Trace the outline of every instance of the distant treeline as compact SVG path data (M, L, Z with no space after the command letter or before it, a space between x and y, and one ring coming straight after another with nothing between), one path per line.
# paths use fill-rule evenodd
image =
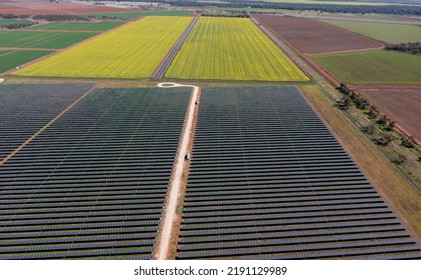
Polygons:
M35 23L15 23L13 24L9 24L1 25L1 28L4 29L19 29L28 27L33 25Z
M47 15L37 15L33 16L33 19L36 20L58 21L89 21L89 18L85 17L81 17L76 15L61 15L53 14L49 14Z
M224 2L214 3L207 3L196 0L148 0L148 2L154 2L168 4L178 6L200 7L209 6L224 8L251 8L274 9L297 10L313 10L322 12L337 13L380 13L385 14L408 15L421 15L421 6L402 6L396 5L374 6L360 5L362 6L352 5L319 4L289 3L258 2L255 0L248 1L244 0L221 0ZM137 2L140 0L124 0L130 2Z
M421 42L407 42L409 43L392 44L388 44L385 46L385 50L390 50L403 52L412 54L421 55Z
M0 14L0 18L9 19L19 19L17 18L22 19L28 18L31 16L29 15L22 15L6 14Z

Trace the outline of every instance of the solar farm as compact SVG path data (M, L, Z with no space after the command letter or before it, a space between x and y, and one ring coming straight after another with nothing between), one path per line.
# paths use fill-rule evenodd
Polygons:
M421 18L372 14L342 13L306 10L277 9L278 1L260 1L258 5L274 5L269 9L237 6L229 7L231 1L215 2L214 6L176 6L171 2L136 5L136 1L93 1L80 2L11 0L0 4L0 19L4 24L0 33L0 260L317 260L398 260L421 259L421 163L419 109L421 86L421 59L417 53L418 26ZM361 5L347 6L345 2L340 5L347 11L360 11ZM403 4L394 8L411 9ZM385 25L392 28L380 33Z
M120 89L96 90L87 96L16 155L0 167L1 178L0 187L2 210L0 236L0 259L112 258L123 258L150 259L158 227L186 109L190 95L186 89L166 91L156 89Z
M263 259L357 258L362 259L421 258L420 248L407 232L391 210L300 94L294 87L261 87L257 88L207 88L203 93L194 142L193 154L185 201L177 259L233 258Z

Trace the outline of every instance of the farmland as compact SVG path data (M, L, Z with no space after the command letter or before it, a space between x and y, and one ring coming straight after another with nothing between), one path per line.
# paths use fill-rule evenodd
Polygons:
M364 22L351 21L337 20L323 20L324 22L335 25L340 27L365 36L371 38L388 43L392 43L411 42L421 41L421 28L415 25L395 24L384 23Z
M26 63L34 60L51 53L51 51L26 50L5 50L1 51L0 49L0 73L4 72L11 69Z
M121 12L131 11L127 9L94 5L88 5L80 3L76 3L62 2L58 3L54 1L52 2L41 0L14 0L9 3L0 3L0 13L3 14L30 15L65 14L93 13Z
M400 126L417 139L421 139L421 99L420 88L416 89L406 88L388 88L381 87L377 89L364 89L360 90L372 103L377 105L380 110L389 116L399 124Z
M421 257L420 248L410 236L380 195L367 180L331 133L294 87L266 87L244 88L207 88L203 91L194 142L191 165L185 200L177 258L182 259L232 258L263 259L362 258L380 259Z
M33 26L27 29L34 30L59 30L80 31L106 31L110 29L114 28L124 23L122 22L53 22L51 23Z
M307 81L308 79L299 68L290 61L249 19L227 18L209 18L201 17L198 21L168 70L165 76L169 78L211 80L244 80L267 81Z
M320 55L312 57L314 60L336 76L342 81L353 84L385 84L408 85L421 85L421 56L378 50L376 51L367 51L361 52L341 53Z
M304 18L280 16L260 15L253 15L257 20L266 26L279 37L287 41L302 53L307 53L312 54L316 53L363 49L372 48L378 48L382 46L380 43L377 43L353 34L314 20Z
M150 259L166 194L190 93L188 89L161 90L157 88L131 89L99 89L90 93L22 150L0 167L1 174L0 189L2 200L2 214L0 218L0 259L57 259L74 258ZM21 116L28 118L32 116L31 112L24 111ZM19 95L14 102L19 105Z
M146 16L191 16L192 14L191 12L187 11L173 10L169 10L171 11L152 11L134 12L112 13L104 13L86 14L82 14L79 16L86 17L93 17L100 18L105 17L116 18L129 19L133 19Z
M15 48L43 48L58 49L67 47L76 43L87 39L93 36L97 35L97 33L91 32L53 32L31 31L0 31L0 47Z
M145 17L145 18L124 26L73 48L56 55L43 61L15 73L21 76L66 77L95 78L148 78L184 31L193 18L191 17Z
M7 19L0 19L0 26L5 26L17 24L32 24L33 22L29 20L23 20Z

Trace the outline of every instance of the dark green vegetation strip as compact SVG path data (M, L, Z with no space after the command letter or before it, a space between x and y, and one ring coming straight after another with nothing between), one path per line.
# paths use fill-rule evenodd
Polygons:
M14 25L23 24L29 24L33 23L32 21L28 20L23 20L7 19L0 19L0 26Z
M113 22L54 22L46 24L39 25L33 26L27 29L36 30L59 30L82 31L106 31L116 27L124 23L125 22L117 22L111 21Z
M203 90L193 148L190 171L185 199L177 259L229 258L274 259L355 258L360 259L421 258L420 248L379 194L371 185L339 143L300 94L294 87L246 87L242 88L207 88Z
M92 92L44 131L22 150L0 167L0 186L2 201L0 220L0 259L119 258L150 259L157 231L191 91L187 89L134 88L130 89L99 89ZM30 118L31 114L23 111L21 116ZM16 96L16 105L22 101Z
M52 53L52 51L45 51L25 50L7 50L3 51L0 51L0 73L4 72L11 69L26 63L39 58L48 54Z
M174 10L176 11L160 11L142 12L138 12L116 13L110 13L88 14L81 14L77 16L86 17L94 17L99 18L104 17L117 18L128 19L132 19L141 17L146 16L191 16L193 12L178 10Z
M85 32L81 33L73 32L53 32L31 31L0 31L0 47L19 48L64 48L94 36L98 33Z
M331 72L344 82L355 84L385 84L408 85L421 85L421 57L408 54L386 51L366 51L364 52L338 53L314 56L313 59L318 63Z

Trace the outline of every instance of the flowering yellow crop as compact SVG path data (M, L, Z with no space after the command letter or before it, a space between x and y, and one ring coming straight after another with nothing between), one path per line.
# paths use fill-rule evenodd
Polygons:
M124 26L94 39L58 54L52 57L16 72L15 75L26 76L59 77L104 78L148 78L178 39L192 20L192 17L177 17L169 16L167 17L146 17L135 22Z
M267 81L307 81L308 79L298 67L290 61L282 51L259 29L254 25L250 19L201 17L198 21L178 54L165 75L169 78L218 80L244 80Z

